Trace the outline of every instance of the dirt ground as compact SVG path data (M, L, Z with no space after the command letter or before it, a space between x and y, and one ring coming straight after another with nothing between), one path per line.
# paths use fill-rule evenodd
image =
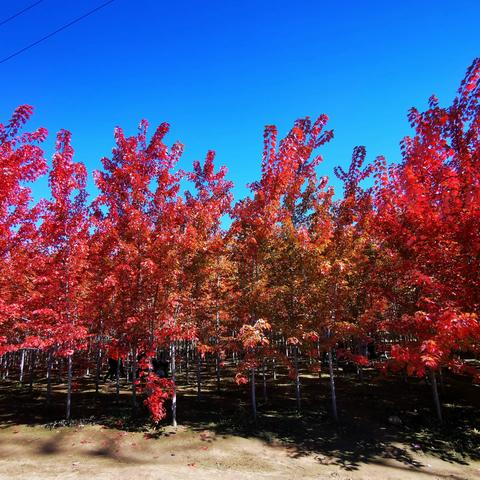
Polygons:
M331 420L328 378L303 374L302 379L302 413L297 412L293 385L285 375L268 384L268 398L263 398L262 385L258 386L258 418L256 424L252 423L248 386L239 387L226 375L222 380L221 391L217 392L213 381L203 383L201 396L197 397L195 383L179 378L178 414L179 428L168 427L168 418L156 431L150 426L145 409L132 415L129 385L123 381L119 401L115 397L115 384L104 383L96 395L92 378L80 378L80 388L73 395L72 409L73 423L68 426L62 421L65 410L65 384L56 383L50 406L46 407L44 378L36 378L31 389L13 379L0 381L0 479L153 479L220 479L224 480L263 479L423 479L480 479L480 388L464 378L446 376L442 387L442 400L445 423L439 426L434 413L430 388L424 381L398 377L380 378L374 371L366 372L362 379L339 372L337 388L340 423ZM392 415L400 419L400 423L391 421ZM215 377L206 371L205 379Z
M159 437L146 433L115 430L97 426L80 426L48 430L43 427L18 426L5 428L0 432L0 479L6 479L132 479L208 479L237 480L258 478L279 479L400 479L480 479L480 461L467 464L451 463L401 445L390 445L391 455L386 452L379 458L371 458L368 463L361 463L354 467L343 466L334 455L302 454L294 447L288 447L280 442L226 435L219 435L210 430L195 431L181 426L175 430L168 426Z

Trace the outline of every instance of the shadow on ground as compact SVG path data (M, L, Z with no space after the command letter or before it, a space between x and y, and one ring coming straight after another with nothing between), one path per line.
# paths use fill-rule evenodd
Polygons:
M471 384L465 377L445 377L442 395L445 420L443 425L438 424L431 408L430 387L418 379L380 378L373 371L365 374L361 383L355 375L340 375L338 379L339 423L333 423L329 413L329 386L327 377L320 379L306 375L302 380L302 412L297 414L293 387L284 374L274 385L268 384L268 400L262 397L262 385L258 388L259 404L257 422L252 421L247 388L237 386L225 376L220 393L216 392L214 384L204 383L201 395L197 396L194 385L186 385L184 377L179 378L178 423L196 431L212 431L218 436L236 435L248 438L255 437L273 446L287 447L290 456L316 455L317 461L333 463L348 471L357 469L361 463L379 463L393 458L408 468L419 468L423 466L410 452L415 450L432 455L450 463L465 464L469 459L480 460L480 388ZM115 401L115 384L104 384L97 395L92 380L84 377L80 382L80 391L73 394L71 425L99 424L109 429L146 432L151 437L171 435L161 427L152 430L146 411L142 406L132 415L131 398L127 383L122 386L119 402ZM21 424L32 425L43 425L48 428L64 426L63 416L65 411L65 384L55 385L50 406L45 405L45 385L41 382L36 383L32 391L13 382L3 380L0 384L0 428ZM40 453L47 455L55 453L61 444L61 434L56 439L39 446ZM98 456L115 456L115 445L106 445L97 452ZM391 424L391 416L399 417L401 423Z

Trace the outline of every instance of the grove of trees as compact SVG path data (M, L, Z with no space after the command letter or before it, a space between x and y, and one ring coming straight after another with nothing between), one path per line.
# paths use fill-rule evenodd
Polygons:
M188 172L177 168L183 144L165 144L169 124L162 124L149 136L148 123L142 120L137 135L128 137L117 127L112 154L93 175L99 195L90 200L86 190L87 169L75 159L69 131L59 131L50 168L41 147L48 134L42 127L32 133L24 130L34 109L27 105L19 106L6 124L0 124L0 350L2 379L16 376L19 382L34 381L34 375L45 377L47 403L59 374L67 383L66 418L71 417L71 399L76 377L91 373L98 391L104 361L114 347L127 366L134 410L140 401L146 402L155 423L166 416L165 399L171 398L171 417L176 424L176 373L180 367L197 373L197 390L202 388L201 364L213 363L218 389L227 364L233 366L236 383L250 385L253 417L256 413L256 386L279 367L288 369L301 411L301 365L315 373L324 368L330 377L333 416L337 418L334 361L344 358L359 370L373 364L386 375L393 371L429 379L439 421L443 418L436 380L446 369L480 380L480 372L464 359L479 357L480 342L480 59L476 59L468 70L451 106L444 107L432 96L424 113L412 108L408 115L413 134L401 140L401 162L389 164L382 156L369 162L364 147L355 147L348 170L334 169L344 191L335 193L326 176L321 176L323 146L334 138L326 116L299 119L282 140L273 125L265 128L261 178L249 185L251 194L235 203L225 167L217 168L212 150ZM33 203L29 184L48 174L50 197ZM170 378L160 378L151 371L150 360L160 354L170 362Z

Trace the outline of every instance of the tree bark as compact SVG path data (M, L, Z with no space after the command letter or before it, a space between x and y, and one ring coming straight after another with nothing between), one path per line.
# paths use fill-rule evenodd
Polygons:
M295 387L296 391L297 411L299 413L301 413L301 406L300 385L300 381L298 365L298 348L296 345L294 348L294 354L295 376Z
M97 351L96 362L95 383L95 393L98 394L99 392L100 372L101 368L101 364L102 354L100 346L99 346Z
M34 372L35 367L36 357L37 353L35 349L31 351L30 360L30 367L29 390L30 394L33 390L33 386L34 376L35 370Z
M220 392L221 379L220 374L220 357L218 353L216 355L216 382L217 392Z
M67 397L66 416L66 420L69 421L71 417L71 407L72 385L72 355L68 355L68 370L67 391Z
M116 374L116 402L118 405L120 398L120 382L119 384L120 378L120 360L121 362L120 354L117 361Z
M172 426L177 428L177 405L176 386L175 381L176 383L176 346L174 341L171 345L171 356L170 360L171 366L171 377L173 384L172 408Z
M436 376L436 375L434 371L435 370L429 369L429 374L431 382L433 398L436 410L437 416L438 419L440 423L443 423L443 419L441 405L438 390Z
M252 408L253 418L256 423L257 417L256 394L255 371L255 368L251 368L251 396Z
M201 356L199 351L197 350L196 354L197 358L197 397L199 398L201 394Z
M20 374L19 381L21 385L23 383L23 379L25 360L25 351L23 348L21 352L20 367Z
M266 362L264 357L263 359L262 365L263 385L263 393L264 403L267 403L268 399L267 394L267 385L266 366Z
M137 377L136 379L137 369L137 351L135 347L132 351L132 376L131 374L132 382L132 408L134 415L136 412L137 407L136 390L136 385Z
M49 349L47 356L47 387L46 402L47 406L49 406L51 402L51 382L52 362L52 353Z
M331 347L328 352L328 359L330 379L331 394L332 410L332 414L335 421L338 421L337 404L336 395L335 382L333 364L332 351Z
M185 375L185 380L187 384L189 384L190 378L189 379L190 367L190 349L189 342L187 342L186 347L186 356Z

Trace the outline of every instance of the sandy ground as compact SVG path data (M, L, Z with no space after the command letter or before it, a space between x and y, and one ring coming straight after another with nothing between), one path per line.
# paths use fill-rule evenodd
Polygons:
M450 463L408 448L403 445L390 445L390 449L402 449L402 455L398 455L398 450L378 458L354 465L342 465L338 458L311 454L304 454L277 441L268 442L255 438L244 438L237 436L220 436L209 430L195 431L180 427L175 430L167 427L157 439L153 434L134 433L94 426L61 428L49 430L43 427L16 426L3 428L0 432L0 479L126 479L130 480L215 479L229 480L258 479L374 479L382 480L435 479L480 479L480 462Z

